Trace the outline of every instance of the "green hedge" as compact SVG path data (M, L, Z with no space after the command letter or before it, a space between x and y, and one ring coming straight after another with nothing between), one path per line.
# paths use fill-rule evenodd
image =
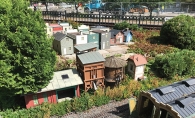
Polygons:
M72 100L68 100L61 102L57 104L53 104L45 103L41 105L37 106L33 108L27 109L23 109L14 111L10 109L0 112L0 116L1 116L4 118L47 118L51 116L62 116L68 113L73 111L75 112L79 112L87 110L93 107L94 106L100 106L106 104L110 101L109 97L102 95L103 96L97 95L89 95L89 93L84 93L78 98L73 98Z
M174 53L171 53L159 56L156 57L155 60L154 64L152 65L154 70L156 70L156 71L161 77L165 77L170 79L174 77L175 76L184 76L188 75L193 76L195 72L195 51L186 50L182 50Z

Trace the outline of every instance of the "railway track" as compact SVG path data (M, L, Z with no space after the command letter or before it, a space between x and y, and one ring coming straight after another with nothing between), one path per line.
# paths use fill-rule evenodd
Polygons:
M84 112L74 113L75 112L68 114L67 114L61 117L62 118L130 118L129 108L128 99L125 100L119 101L118 101L107 104L99 107L95 107ZM55 118L57 117L53 117L51 118Z

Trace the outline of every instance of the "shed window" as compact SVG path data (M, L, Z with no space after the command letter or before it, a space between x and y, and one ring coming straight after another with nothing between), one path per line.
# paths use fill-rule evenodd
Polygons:
M81 37L81 40L84 40L84 37Z
M131 64L129 64L129 67L130 71L133 71L133 65Z
M69 47L69 50L71 50L71 47Z
M48 98L47 93L43 93L44 102L48 102Z
M69 38L66 38L66 41L69 41Z
M38 100L37 95L34 95L33 98L34 105L38 105Z

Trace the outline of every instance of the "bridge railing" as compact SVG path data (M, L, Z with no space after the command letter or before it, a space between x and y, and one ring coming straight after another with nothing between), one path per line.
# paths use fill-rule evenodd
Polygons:
M165 21L165 17L163 16L144 16L144 14L130 15L132 14L127 15L113 14L104 14L99 12L98 14L90 14L72 13L66 13L66 11L62 12L58 11L42 11L42 15L44 19L44 20L53 21L63 21L72 20L78 22L87 22L102 23L118 23L124 21L125 21L131 24L148 25L162 25Z

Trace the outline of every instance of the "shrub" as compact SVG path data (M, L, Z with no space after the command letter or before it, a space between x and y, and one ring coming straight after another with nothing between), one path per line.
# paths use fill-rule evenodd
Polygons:
M153 70L156 70L157 74L159 74L161 77L172 78L177 75L179 76L183 76L190 75L190 76L194 75L195 71L195 51L184 50L173 53L171 53L161 56L157 56L153 65L152 66Z
M45 103L41 105L33 108L27 109L25 109L14 111L11 109L9 109L3 112L0 112L0 116L2 116L4 118L31 118L29 117L36 118L49 118L50 116L50 111L51 105L46 103Z
M72 107L74 111L79 112L84 111L92 107L92 106L91 102L92 104L91 100L92 101L90 97L89 93L83 93L82 92L81 97L77 98L74 98L72 101Z
M129 28L130 26L130 24L125 21L124 22L118 23L115 24L113 28L114 29L122 30L126 28Z
M99 106L109 103L110 99L109 97L105 95L105 93L104 89L98 88L95 92L93 98L94 104L95 106Z
M124 92L126 88L124 87L126 86L121 85L117 88L118 87L114 87L112 90L110 87L106 88L106 97L107 95L110 99L114 100L118 100L116 101L123 99L123 90Z
M164 23L161 29L160 33L161 41L164 43L173 45L181 49L195 49L195 27L195 19L193 17L186 15L182 15L175 17L172 19L171 19Z
M51 111L51 116L61 116L68 113L72 111L71 101L67 100L64 101L57 104L52 104Z

